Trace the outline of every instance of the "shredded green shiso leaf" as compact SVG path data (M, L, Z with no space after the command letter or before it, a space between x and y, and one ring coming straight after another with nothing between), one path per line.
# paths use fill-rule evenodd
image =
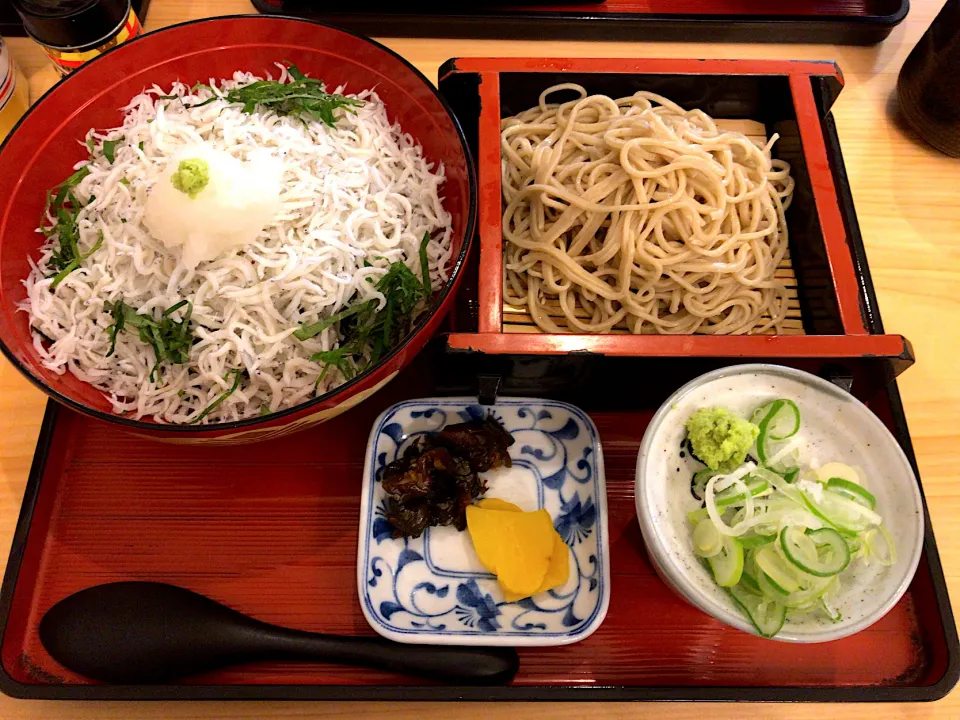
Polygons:
M337 94L330 94L325 91L322 81L305 76L295 65L289 65L286 69L293 81L287 83L271 80L261 80L228 91L222 98L228 102L243 105L243 112L252 113L260 106L282 115L298 117L303 120L316 120L332 127L336 124L338 111L354 112L353 108L361 106L364 102ZM214 96L192 107L201 107L220 98L209 85L198 85L194 89L204 87L214 92Z
M406 337L427 307L432 294L426 251L431 236L425 234L419 247L422 281L401 261L394 262L376 284L376 289L386 298L382 308L376 298L357 303L334 315L312 324L303 324L293 335L302 342L314 337L338 322L341 340L337 348L316 353L311 357L312 361L322 363L326 366L316 382L322 381L331 367L336 367L347 381L375 363Z

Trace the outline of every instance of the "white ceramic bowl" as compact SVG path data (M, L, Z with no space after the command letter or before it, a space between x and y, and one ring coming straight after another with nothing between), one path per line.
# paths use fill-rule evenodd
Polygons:
M837 624L813 614L789 618L775 640L806 643L825 642L849 636L874 624L898 602L913 578L922 549L924 522L918 483L906 456L884 424L861 402L829 382L800 370L769 364L750 364L723 368L693 379L668 398L650 422L639 451L636 473L635 500L640 527L651 561L663 580L691 604L731 626L757 635L756 630L694 554L686 513L700 506L689 490L692 473L700 465L688 457L681 457L681 443L685 437L684 422L695 410L707 406L722 406L743 416L767 402L781 397L793 399L800 406L805 453L813 454L821 464L835 460L862 468L868 479L868 487L877 499L877 510L895 541L898 560L890 567L859 562L845 570L835 604L844 617Z

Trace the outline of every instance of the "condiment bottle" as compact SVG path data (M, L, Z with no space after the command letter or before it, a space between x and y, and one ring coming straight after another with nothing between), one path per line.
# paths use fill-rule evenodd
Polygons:
M111 48L139 35L141 31L141 26L130 0L13 0L14 5L21 17L27 34L39 43L60 74L65 76L87 61Z
M898 79L898 89L901 112L910 125L932 146L951 156L960 157L960 0L948 0L933 23L907 58Z
M6 137L27 109L29 104L27 81L16 67L1 37L0 39L0 143Z

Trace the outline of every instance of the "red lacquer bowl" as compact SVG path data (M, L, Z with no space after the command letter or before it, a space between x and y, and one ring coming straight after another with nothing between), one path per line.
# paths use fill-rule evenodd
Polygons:
M327 419L359 403L389 381L422 349L453 302L475 223L476 183L472 162L460 126L429 80L406 61L377 42L322 24L278 17L238 16L192 22L163 29L117 47L77 70L45 95L24 118L0 150L0 348L17 368L54 399L85 413L161 439L183 442L203 441L236 442L268 438ZM375 87L395 120L421 144L428 159L445 165L444 205L453 217L453 263L450 280L442 291L435 310L420 321L406 341L372 368L328 394L270 416L208 426L177 426L119 417L99 391L70 374L58 375L43 367L33 345L26 314L15 309L26 293L21 281L29 274L28 257L36 257L43 237L35 231L42 214L46 190L62 181L86 154L80 141L90 128L110 128L122 123L121 108L146 86L167 86L176 80L192 83L230 76L239 68L260 73L273 69L274 62L290 62L333 85L347 82L351 89Z

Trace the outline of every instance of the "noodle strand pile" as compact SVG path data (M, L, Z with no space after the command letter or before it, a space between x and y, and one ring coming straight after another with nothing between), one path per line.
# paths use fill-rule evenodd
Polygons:
M615 100L603 95L590 95L578 84L562 84L542 92L538 106L502 121L501 134L505 268L504 299L510 305L527 308L536 324L546 332L601 333L624 327L631 332L739 334L779 330L786 311L786 290L774 274L789 248L785 216L794 185L787 162L770 157L776 134L761 148L741 133L721 131L713 119L700 110L687 111L667 99L646 91ZM546 102L552 93L573 90L579 98L560 104Z

